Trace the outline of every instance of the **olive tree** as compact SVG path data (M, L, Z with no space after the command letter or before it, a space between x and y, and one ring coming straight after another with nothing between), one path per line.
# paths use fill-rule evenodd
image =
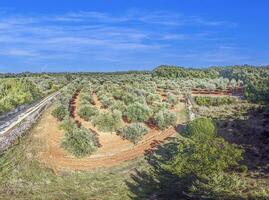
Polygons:
M169 126L173 126L176 125L177 119L177 118L176 114L167 110L162 110L164 111L160 111L155 117L155 120L158 127L159 128L162 130L163 130L169 127Z
M133 122L141 122L146 121L151 117L152 113L151 109L146 105L145 104L137 103L138 102L131 104L127 106L125 114L128 120L132 121Z
M119 129L119 135L123 138L128 140L136 144L139 140L141 140L144 135L148 133L148 129L143 124L139 123L133 123L129 125L124 127L124 128Z

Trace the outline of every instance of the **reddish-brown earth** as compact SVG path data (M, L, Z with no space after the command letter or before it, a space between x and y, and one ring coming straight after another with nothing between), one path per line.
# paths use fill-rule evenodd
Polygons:
M71 155L62 148L60 146L60 142L64 135L63 131L59 129L59 122L55 118L50 115L51 109L48 109L42 118L39 124L36 128L38 128L38 136L45 144L39 156L41 162L56 171L63 169L76 170L88 170L96 168L113 166L121 163L127 161L143 156L145 152L149 151L154 147L168 138L174 136L176 131L173 126L164 131L160 131L155 129L150 129L149 133L143 137L143 138L139 143L135 145L127 140L124 140L115 133L105 133L97 131L95 127L89 122L82 119L76 114L79 107L79 98L75 98L75 112L73 112L75 120L81 123L84 127L98 132L99 141L101 145L95 153L90 156L79 159ZM181 105L177 107L179 113L180 109L184 109L184 103L178 103ZM94 96L96 105L100 105L96 96Z

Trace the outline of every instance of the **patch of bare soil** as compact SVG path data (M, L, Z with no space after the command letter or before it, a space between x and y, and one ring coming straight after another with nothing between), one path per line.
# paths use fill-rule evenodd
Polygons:
M59 129L59 122L54 117L50 115L51 109L48 109L42 118L39 124L36 128L40 128L36 132L39 138L45 141L39 156L41 162L56 171L63 169L72 170L88 170L103 167L110 167L142 156L151 149L162 142L169 137L173 137L176 131L175 131L174 127L169 128L164 131L160 131L152 128L147 135L146 134L139 143L135 145L127 140L124 140L115 133L105 133L97 131L95 127L91 123L84 120L79 117L75 111L74 114L74 118L80 122L86 128L91 129L97 132L101 147L93 154L85 158L79 159L71 155L62 148L60 146L60 142L64 135L63 131ZM79 106L79 99L77 98L75 102L77 109ZM96 104L98 104L97 98L95 95ZM184 106L180 106L180 108L184 108Z

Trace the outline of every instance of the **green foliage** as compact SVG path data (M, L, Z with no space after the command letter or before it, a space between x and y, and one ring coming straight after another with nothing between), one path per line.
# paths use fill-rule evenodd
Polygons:
M204 137L199 139L191 140L184 140L180 141L178 148L178 152L176 156L171 160L170 167L171 172L180 176L190 175L197 177L209 176L213 174L218 174L223 172L230 167L238 165L238 161L242 160L242 150L238 149L233 145L228 143L222 138L212 138Z
M89 121L93 118L92 117L97 115L98 113L98 109L96 107L88 105L82 105L79 109L78 114L80 117L87 121Z
M173 126L176 125L177 119L177 118L176 114L167 110L163 110L165 111L161 111L154 117L156 118L154 118L156 122L158 127L162 130L163 130L169 127L169 126Z
M62 105L61 105L57 107L52 111L52 112L51 114L60 121L61 121L67 116L68 116L69 113L66 107Z
M148 130L143 124L139 123L135 123L128 125L121 129L119 129L119 135L125 139L129 140L134 143L136 144L139 140L141 140L144 135L148 133Z
M167 97L167 101L171 106L171 107L175 106L178 101L178 97L175 95L171 93L168 93Z
M253 102L269 102L269 68L268 66L264 67L259 67L244 65L246 66L235 66L223 68L220 72L222 76L231 79L239 80L243 81L244 85L246 86L244 89L244 94L247 99Z
M161 99L159 95L158 94L154 94L150 93L146 98L147 103L151 105L155 102L161 102Z
M83 157L92 153L96 150L97 143L97 139L95 135L91 132L88 130L84 128L76 128L69 132L65 133L65 135L61 143L61 146L66 150L74 155L74 156L79 157Z
M41 98L43 95L40 91L38 87L31 81L27 79L23 78L19 79L6 79L0 80L0 114L6 112L7 112L15 108L20 105L32 103L34 101Z
M107 95L103 95L100 97L100 101L102 105L102 107L107 108L113 104L114 103L114 99L111 97L105 96Z
M99 131L108 132L116 131L116 130L122 126L122 114L120 111L116 110L115 110L112 112L107 111L101 112L94 118L92 122L96 126Z
M74 120L70 117L65 117L60 126L60 128L64 130L65 134L66 133L72 132L76 127L77 129L77 126Z
M171 78L212 78L216 78L220 75L219 74L218 70L214 69L215 68L201 69L192 69L180 67L171 66L165 65L164 65L157 67L153 72L153 76Z
M118 110L122 112L123 113L124 113L126 109L126 105L124 104L125 103L119 100L115 100L117 101L112 102L114 103L108 108L113 111L114 110Z
M200 106L213 106L228 105L232 104L236 102L235 98L231 97L217 97L201 96L196 96L195 98L195 102Z
M146 121L151 117L152 113L151 109L150 109L147 105L139 103L134 103L127 106L125 114L128 119L129 120L133 122L142 122Z
M240 177L228 171L234 167L238 167L238 162L243 159L242 155L243 151L234 145L229 143L222 138L217 136L215 133L215 128L214 123L210 120L205 118L201 118L188 123L187 128L187 134L188 138L182 138L179 142L176 153L163 165L164 169L181 178L187 179L190 182L186 192L190 196L199 198L198 197L225 199L227 197L235 197L237 192L242 190L240 179Z
M82 104L86 104L89 103L94 104L94 101L92 95L89 93L82 92L84 93L82 93L81 91L80 96L80 101Z
M215 137L216 135L216 128L214 123L212 119L206 118L196 118L196 119L192 121L187 124L186 129L183 133L186 137L193 138L197 138L205 136L209 138Z

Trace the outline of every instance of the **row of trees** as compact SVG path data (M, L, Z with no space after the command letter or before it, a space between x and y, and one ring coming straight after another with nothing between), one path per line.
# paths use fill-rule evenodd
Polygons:
M78 125L70 115L69 105L73 95L81 86L81 81L79 84L79 80L75 80L72 84L69 84L67 88L63 91L59 98L53 111L52 110L52 115L58 119L61 123L60 127L64 130L65 134L61 142L61 146L67 151L73 155L77 157L83 157L92 154L97 149L98 143L98 139L95 133L83 127ZM81 102L90 101L86 95L83 92ZM86 116L85 109L80 111L83 116Z
M129 75L126 77L117 78L106 75L102 77L89 78L89 81L84 86L80 94L80 107L78 112L79 116L87 121L90 121L99 131L110 132L116 132L124 138L136 143L143 137L140 137L148 132L141 128L141 124L151 122L156 125L159 129L163 130L169 127L175 125L177 118L175 113L169 110L173 108L178 103L179 99L178 95L170 91L166 93L167 98L163 101L157 90L157 83L147 78L142 82L140 80L144 76L138 77ZM99 106L95 105L98 102L91 102L92 97L95 93L102 107L99 110ZM125 126L124 125L124 121L131 123Z
M187 84L179 83L183 89L189 86L201 88L214 89L223 89L227 87L234 87L239 84L244 87L244 94L247 99L253 102L260 102L269 103L269 66L258 66L260 67L245 65L243 66L234 66L218 67L214 67L203 69L192 69L179 67L169 66L161 66L156 68L153 72L153 77L161 78L180 79L180 82L184 81L185 78L187 78Z
M232 104L236 102L236 99L232 97L218 97L202 96L197 96L194 98L197 105L202 106L213 106L228 105Z
M63 77L51 77L47 75L45 75L38 77L16 78L10 78L0 79L0 114L5 113L10 111L18 106L32 103L37 100L41 98L46 96L62 87L68 81Z

